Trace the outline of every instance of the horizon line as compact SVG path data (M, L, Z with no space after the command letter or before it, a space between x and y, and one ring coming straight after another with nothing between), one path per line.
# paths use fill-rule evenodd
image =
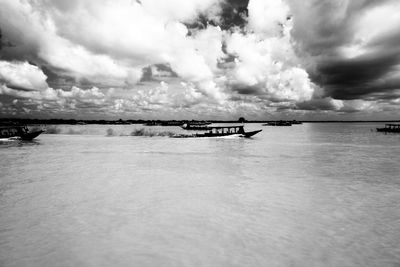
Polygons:
M34 122L38 123L43 122L79 122L124 122L137 123L157 121L163 122L174 121L188 122L193 121L205 121L215 123L237 123L241 120L198 120L190 119L192 120L184 119L113 119L73 119L51 118L46 119L30 118L0 118L0 122L13 121L17 121ZM274 120L270 120L244 120L244 123L260 123L278 121L296 121L306 123L349 123L386 122L400 122L400 120L288 120L282 119Z

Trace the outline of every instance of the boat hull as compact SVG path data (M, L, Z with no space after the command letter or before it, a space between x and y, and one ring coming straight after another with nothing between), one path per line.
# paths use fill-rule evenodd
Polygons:
M43 130L38 130L40 131L36 131L23 134L21 137L22 140L31 140L35 138L40 135L40 134L44 132Z
M262 131L263 130L255 130L257 131L253 131L244 133L244 137L247 138L249 138Z

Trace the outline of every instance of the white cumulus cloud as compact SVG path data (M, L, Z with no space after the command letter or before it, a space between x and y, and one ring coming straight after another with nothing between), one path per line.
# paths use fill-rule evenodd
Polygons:
M46 81L47 77L42 71L41 69L36 66L32 65L27 62L9 62L0 60L0 82L2 81L11 86L20 87L24 89L33 90L39 90L47 88L48 86Z

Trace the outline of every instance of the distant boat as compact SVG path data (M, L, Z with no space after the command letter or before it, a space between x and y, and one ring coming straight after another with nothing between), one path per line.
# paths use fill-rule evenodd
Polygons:
M208 132L199 134L190 134L192 135L178 134L170 137L177 138L191 138L212 137L243 137L248 138L262 131L263 130L258 130L249 132L245 132L244 130L244 126L226 126L222 127L209 127L211 128Z
M383 128L377 128L375 129L379 132L385 132L396 133L400 133L400 124L385 124L385 127Z
M284 121L280 120L281 121L272 121L268 122L265 124L262 125L264 126L292 126L292 122L288 121Z
M23 140L31 140L35 138L45 131L41 130L31 131L25 126L0 126L0 138L9 138Z

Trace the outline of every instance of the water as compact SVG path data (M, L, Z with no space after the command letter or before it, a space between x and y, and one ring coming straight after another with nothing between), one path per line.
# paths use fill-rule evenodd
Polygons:
M142 126L127 125L119 126L90 125L49 127L54 134L41 135L35 142L0 142L0 266L400 266L400 135L373 132L377 124L326 124L296 125L292 127L264 127L254 124L245 125L247 130L264 129L252 139L177 139L160 136L130 136L131 132L141 132ZM181 132L177 127L148 127L145 131L154 133Z

